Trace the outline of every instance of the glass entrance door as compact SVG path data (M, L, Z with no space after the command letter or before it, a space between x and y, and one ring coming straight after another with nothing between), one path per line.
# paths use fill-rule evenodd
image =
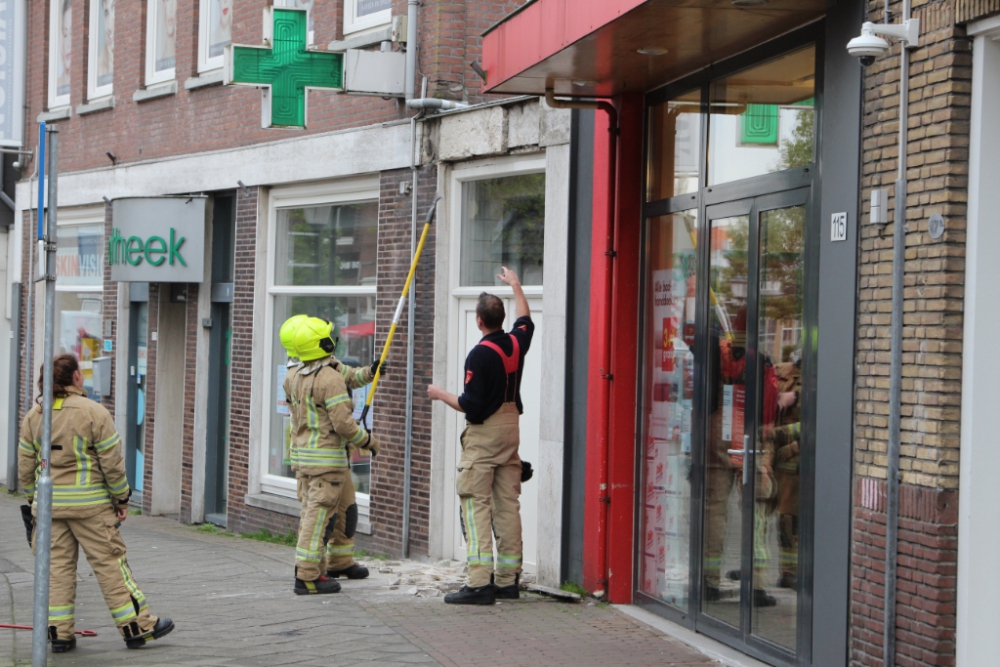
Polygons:
M131 284L132 300L130 304L128 352L129 374L127 384L127 423L125 436L126 469L127 479L133 491L132 503L141 506L141 496L143 489L145 419L146 413L146 386L148 339L148 286L144 285L139 290L136 284Z
M808 190L801 189L706 208L710 242L708 341L705 424L703 541L701 547L701 602L699 620L708 628L764 651L796 657L802 612L798 583L799 447L805 248Z

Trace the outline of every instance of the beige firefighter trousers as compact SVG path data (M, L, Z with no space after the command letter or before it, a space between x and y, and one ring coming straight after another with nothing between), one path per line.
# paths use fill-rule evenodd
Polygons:
M356 503L356 493L352 477L348 471L338 507L333 514L336 518L332 534L327 544L323 559L320 561L319 572L324 573L330 570L342 570L350 567L355 562L354 557L355 546L353 537L347 537L345 531L347 523L346 518L349 508ZM308 487L308 477L297 473L297 490L299 501L305 505L304 492Z
M126 548L117 527L118 521L114 510L110 504L94 516L72 519L52 518L49 608L49 627L56 627L56 639L69 640L75 635L75 607L78 555L81 547L94 572L113 619L121 634L126 639L147 634L152 631L157 620L148 610L145 598L134 580L126 559Z
M296 554L296 577L304 581L314 581L319 577L326 574L327 567L326 556L326 546L332 536L334 527L330 520L338 514L342 496L353 495L353 486L349 495L345 487L350 483L350 470L346 468L312 476L298 473L298 494L302 504ZM341 515L336 523L343 523L344 519Z
M519 442L519 415L515 403L506 403L482 424L468 424L461 437L462 453L456 481L463 531L466 540L470 587L479 587L489 584L494 568L493 534L495 534L497 554L495 583L500 586L512 585L521 571L522 559L522 535L519 497L521 490L521 462L518 454Z

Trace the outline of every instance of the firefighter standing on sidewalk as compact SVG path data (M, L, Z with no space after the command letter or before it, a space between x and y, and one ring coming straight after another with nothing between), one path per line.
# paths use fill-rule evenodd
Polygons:
M445 603L488 605L495 603L496 598L515 599L519 597L518 587L522 561L522 540L519 498L522 478L522 464L518 454L519 440L519 416L523 411L520 388L524 359L530 345L534 329L528 304L516 274L503 266L499 279L513 288L517 318L509 335L501 329L506 315L502 301L495 295L482 293L476 308L476 322L484 337L468 354L465 366L464 393L458 397L434 385L428 386L427 393L432 400L440 400L466 416L467 426L461 437L462 451L456 483L467 550L469 576L467 585L457 592L445 595ZM495 584L490 582L494 572L493 533L497 541Z
M129 649L138 648L173 631L175 624L168 618L157 618L150 613L144 596L137 586L126 559L126 548L118 529L126 518L131 491L127 481L120 439L111 416L102 405L86 397L78 361L72 354L62 354L53 359L54 401L52 419L50 472L53 484L49 608L49 636L53 653L62 653L75 648L75 603L78 554L81 546L91 565L113 618ZM20 435L18 464L19 480L30 502L34 495L41 449L42 411L40 394L36 405L23 419ZM43 378L39 376L38 385L41 392Z
M321 318L294 316L283 325L279 335L290 357L297 357L299 364L290 366L284 385L291 416L291 463L297 477L299 498L302 504L296 556L295 594L337 593L341 585L334 579L342 575L355 580L368 576L368 569L355 562L353 538L357 523L357 505L349 467L350 447L366 449L376 456L380 442L353 419L353 400L348 390L370 383L377 367L377 360L369 367L351 368L334 357L333 324Z

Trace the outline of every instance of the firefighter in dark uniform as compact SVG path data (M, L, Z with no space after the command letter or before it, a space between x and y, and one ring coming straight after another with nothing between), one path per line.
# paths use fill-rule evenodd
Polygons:
M522 463L519 457L519 417L523 410L520 393L523 365L534 331L528 304L516 274L503 266L499 279L513 288L517 318L509 334L501 330L506 315L502 301L494 295L481 293L476 310L476 320L483 337L467 356L463 392L459 397L431 384L426 392L432 400L440 400L466 416L467 425L461 437L462 451L456 483L469 569L468 583L459 591L445 596L445 603L492 605L497 598L517 599L522 560L522 536L519 498L522 478ZM497 561L494 573L494 534L496 538Z

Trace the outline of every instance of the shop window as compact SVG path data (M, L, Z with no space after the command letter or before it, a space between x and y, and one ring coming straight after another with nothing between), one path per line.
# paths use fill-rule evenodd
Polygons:
M146 64L146 74L145 79L147 86L175 79L177 10L177 0L150 0L147 7Z
M647 202L696 192L701 184L700 160L701 138L701 90L697 89L676 98L650 107L649 114L647 188Z
M647 595L683 609L688 608L690 565L690 514L692 451L691 439L694 392L694 348L697 274L697 210L649 219L647 226L648 278L645 289L643 346L644 350L642 426L643 447L642 474L643 503L641 511L642 551L640 566L640 590Z
M811 164L814 160L814 116L816 47L811 45L716 81L710 85L710 103L708 166L708 185L717 185Z
M113 91L114 63L115 0L92 0L89 19L90 31L88 70L88 101L111 95Z
M50 109L70 105L71 71L73 62L72 45L74 19L81 20L79 13L74 17L74 0L50 0L49 70L49 84L48 105ZM76 0L77 5L81 0Z
M347 34L388 24L392 21L391 12L392 0L344 0L344 27L343 32Z
M104 222L73 222L69 224L59 223L56 268L57 272L56 291L55 354L72 353L79 359L85 387L89 397L100 400L93 386L93 359L103 355L103 300Z
M460 286L492 286L501 284L497 277L504 265L517 273L523 286L542 285L544 244L545 173L539 173L490 178L464 182L462 186L461 262Z
M280 193L272 214L274 236L269 285L269 320L270 324L268 378L270 403L265 428L264 489L294 496L294 474L289 467L290 417L283 390L287 367L287 356L278 336L281 324L294 313L326 318L335 324L338 345L334 355L350 366L369 365L375 357L375 315L378 202L372 200L317 204L314 197L304 198L309 204L297 205L294 199L281 199ZM370 482L370 457L356 452L352 458L352 475L362 506L366 505ZM360 417L369 386L353 391L356 419ZM366 427L371 428L372 416L369 412Z

